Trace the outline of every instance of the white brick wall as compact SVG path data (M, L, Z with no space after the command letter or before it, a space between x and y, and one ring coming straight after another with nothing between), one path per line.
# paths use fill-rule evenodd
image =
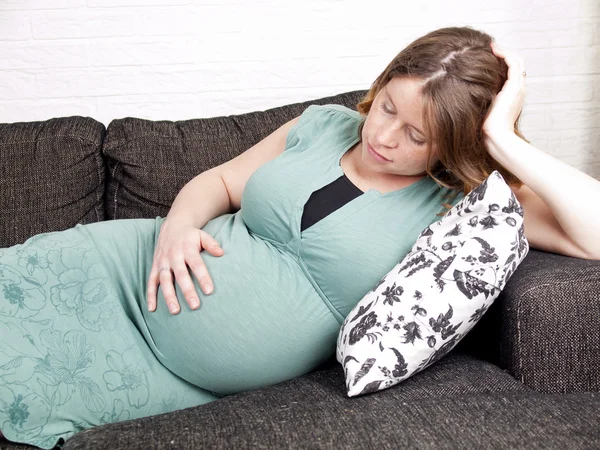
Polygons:
M438 27L469 25L492 34L501 45L517 51L526 60L528 94L522 121L523 132L533 144L600 179L600 0L497 0L493 2L432 0L425 4L386 0L305 0L301 2L261 0L0 0L0 122L32 121L72 115L90 116L108 125L112 119L130 116L158 120L178 120L248 112L368 87L393 56L411 40Z

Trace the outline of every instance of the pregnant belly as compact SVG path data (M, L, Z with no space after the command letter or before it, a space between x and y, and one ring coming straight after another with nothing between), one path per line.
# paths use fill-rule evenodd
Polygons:
M291 256L256 236L231 233L219 239L226 253L220 257L214 257L205 251L201 253L214 283L214 292L204 296L193 276L202 303L198 310L190 310L179 288L176 292L182 306L180 314L173 316L168 312L161 292L158 299L158 309L153 313L143 312L159 359L171 371L195 385L222 394L231 394L276 383L299 376L312 370L334 353L339 324Z

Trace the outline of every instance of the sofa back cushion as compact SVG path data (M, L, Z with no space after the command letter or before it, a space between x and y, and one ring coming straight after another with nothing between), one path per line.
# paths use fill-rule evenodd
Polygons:
M129 117L110 121L102 150L107 160L108 176L106 198L106 216L111 219L165 217L177 194L186 183L200 173L234 158L264 138L286 122L299 115L311 104L340 104L354 109L366 91L354 91L316 100L282 106L263 111L231 116L179 121L154 121Z
M46 121L7 123L0 125L0 248L8 247L22 242L35 234L66 229L74 226L78 223L84 224L104 220L104 206L105 166L102 160L101 148L106 129L103 124L89 117L74 117L54 118Z

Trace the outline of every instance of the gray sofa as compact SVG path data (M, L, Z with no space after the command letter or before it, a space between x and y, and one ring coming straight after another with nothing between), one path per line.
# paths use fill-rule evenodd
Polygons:
M334 356L316 370L301 377L264 388L233 395L205 405L147 418L105 425L79 433L64 444L64 449L261 448L502 448L587 449L600 447L600 263L531 250L500 296L479 323L456 348L434 366L385 391L354 398L347 398L342 368ZM172 122L126 118L114 120L107 127L89 117L56 118L41 122L0 124L0 248L17 244L38 233L66 229L76 224L115 219L164 216L180 188L192 177L241 153L288 120L300 114L310 103L335 103L353 107L365 92L359 91L242 115ZM0 448L19 449L30 447L0 441Z

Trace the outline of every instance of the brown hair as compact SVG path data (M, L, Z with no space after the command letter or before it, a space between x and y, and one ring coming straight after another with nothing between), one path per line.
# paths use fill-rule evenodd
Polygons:
M466 194L486 179L494 170L498 170L508 184L520 187L523 182L493 159L486 149L483 140L482 126L495 96L502 88L507 78L508 68L504 61L493 54L490 45L494 38L470 27L450 27L436 30L416 39L397 55L375 81L366 95L357 106L357 110L364 115L368 114L376 95L394 77L413 77L424 80L421 91L424 100L423 115L424 131L431 144L437 144L439 161L434 167L430 167L431 151L427 160L427 173L440 185ZM514 126L515 134L524 139L518 127L520 114ZM358 129L360 138L365 119Z

